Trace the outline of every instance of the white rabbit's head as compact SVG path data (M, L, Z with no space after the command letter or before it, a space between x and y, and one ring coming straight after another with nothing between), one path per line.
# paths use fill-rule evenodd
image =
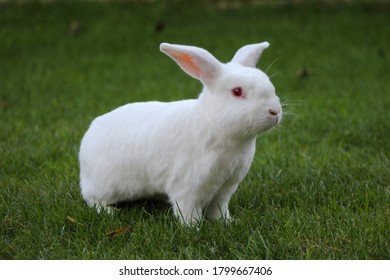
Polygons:
M232 136L247 138L252 138L257 134L265 132L280 122L282 117L282 108L278 98L275 93L275 88L265 73L256 68L256 64L263 50L270 45L266 42L258 44L246 45L237 51L231 62L224 64L220 62L206 50L197 47L178 45L174 45L163 43L160 46L160 50L173 58L185 72L203 83L204 89L199 98L202 113L205 115L209 125Z

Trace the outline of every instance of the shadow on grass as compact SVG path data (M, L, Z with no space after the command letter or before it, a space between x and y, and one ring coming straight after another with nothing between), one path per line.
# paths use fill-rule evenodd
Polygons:
M166 197L162 196L157 198L144 199L140 199L132 201L128 201L120 202L116 204L112 205L122 211L125 210L142 210L150 214L165 213L166 213L170 210L171 206Z

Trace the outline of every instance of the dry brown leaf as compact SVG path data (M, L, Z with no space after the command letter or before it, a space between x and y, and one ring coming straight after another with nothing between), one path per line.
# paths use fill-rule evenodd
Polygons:
M81 23L77 20L73 20L72 23L71 21L68 27L68 32L73 35L77 35L80 31L81 27Z
M298 70L297 68L296 75L297 77L303 79L303 78L307 78L310 74L309 70L306 68L299 68Z
M9 106L8 102L2 101L0 103L0 109L6 110L6 108L7 110Z
M125 233L130 233L132 232L132 228L130 227L124 227L122 228L121 228L111 231L106 234L106 236L112 237L116 237L121 235Z
M76 224L83 225L81 223L76 220L76 219L68 215L66 218L67 218L67 220L74 224Z

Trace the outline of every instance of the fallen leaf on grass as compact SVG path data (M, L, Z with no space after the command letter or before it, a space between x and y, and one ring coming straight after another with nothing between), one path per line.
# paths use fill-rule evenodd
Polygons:
M0 101L0 109L6 110L7 108L8 110L9 105L6 101Z
M125 233L130 233L132 232L132 228L130 227L125 227L111 231L106 234L106 236L112 237L116 237L121 235Z
M80 33L81 24L78 20L74 20L69 24L68 28L68 32L73 35L78 35L79 31Z
M79 222L74 218L68 215L66 218L67 218L67 220L74 224L78 224L81 225L83 224Z
M297 77L303 79L303 78L307 78L310 74L309 70L306 68L299 68L298 70L297 68L296 75Z

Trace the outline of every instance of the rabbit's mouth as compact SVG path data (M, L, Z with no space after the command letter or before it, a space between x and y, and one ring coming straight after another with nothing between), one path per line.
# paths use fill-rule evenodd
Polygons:
M252 123L253 131L254 132L256 133L254 134L262 134L267 132L279 124L281 119L280 115L275 115L277 116L269 116L268 118L256 121L254 119Z
M273 125L271 126L275 126L279 124L281 120L281 116L278 114L274 116L273 119Z
M278 114L270 114L270 116L268 118L268 123L266 125L265 130L269 130L276 126L281 122L282 116L281 112L276 113Z

